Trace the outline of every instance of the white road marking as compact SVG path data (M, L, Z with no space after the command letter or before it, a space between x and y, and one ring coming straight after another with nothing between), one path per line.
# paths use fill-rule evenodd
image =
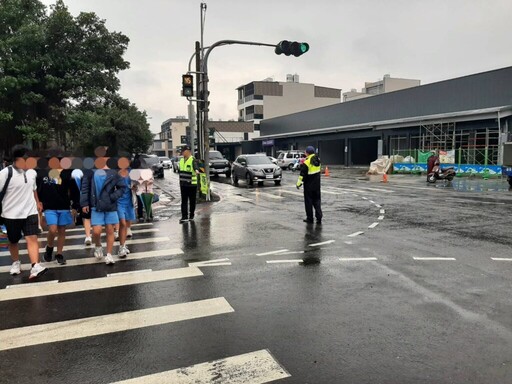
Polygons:
M360 193L365 194L363 193L367 193L370 191L357 189L348 188L332 187L327 187L330 189L339 191L343 191L343 193ZM324 192L323 188L322 190L322 194Z
M324 245L331 244L335 242L335 240L329 240L324 242L311 244L308 246L312 247L315 247Z
M204 274L197 268L193 267L187 267L185 268L179 268L155 271L137 271L138 273L123 273L111 274L106 277L97 278L64 282L53 284L42 289L35 284L19 284L22 286L16 289L0 290L0 301L4 301L27 298L39 297L89 291L91 290L104 289L115 287L148 283L192 277L201 276Z
M369 200L370 203L372 204L376 204L373 200Z
M66 233L75 232L80 232L84 233L84 237L85 235L84 228L82 227L77 227L79 228L74 228L66 229ZM155 224L152 222L148 223L135 223L131 225L132 229L133 227L148 226L152 226ZM48 233L47 231L43 231L42 234L46 234Z
M421 261L453 261L457 260L455 258L441 257L413 257L414 260Z
M494 261L512 261L512 258L490 258Z
M367 228L372 229L378 226L379 224L379 222L375 222L373 223Z
M387 189L377 188L372 188L368 187L358 186L360 188L367 190L380 192L389 193L394 193L395 191Z
M188 263L189 267L203 267L224 266L228 266L232 265L228 258L224 258L220 259L217 259L205 261Z
M147 269L143 270L137 270L133 271L119 272L115 273L107 274L107 277L114 277L119 276L130 275L134 274L143 273L152 272L152 269Z
M306 252L302 251L292 251L288 252L280 253L279 256L285 255L296 254L303 254Z
M59 283L59 280L53 280L49 281L46 281L34 283L26 284L22 284L10 285L6 286L6 289L18 289L29 286L32 287L42 286L47 285L58 283Z
M378 208L382 208L382 206L378 204L376 204L374 205Z
M169 237L152 237L154 238L149 238L130 240L127 241L127 245L143 244L147 244L170 241ZM64 252L72 250L84 250L86 249L82 243L78 245L72 245L64 247ZM9 251L0 252L0 257L10 257ZM27 255L28 251L25 249L19 251L19 255ZM39 250L40 254L45 252L45 248L40 248ZM91 250L91 247L86 248Z
M269 252L256 254L256 256L265 256L269 255L280 254L285 252L289 252L289 250L287 249L281 249L283 250L271 251Z
M251 192L257 196L261 195L267 197L274 199L284 199L284 197L278 195L274 195L269 193L259 192L261 191L257 191L255 192Z
M219 360L198 364L192 366L149 375L117 382L111 384L154 384L171 383L176 384L207 383L222 382L222 384L262 384L289 377L290 375L277 361L267 349L225 358Z
M364 200L368 200L368 198L364 197L361 198Z
M347 236L349 237L354 237L364 234L364 232L360 231L358 232L353 233L349 235Z
M378 217L378 220L384 220L385 217L382 215Z
M151 233L156 233L160 231L160 229L156 228L149 228L151 229L132 230L133 235L134 234ZM85 234L80 234L82 235L69 235L71 236L66 235L66 240L77 239L85 239ZM40 243L46 243L46 238L39 238ZM18 243L25 243L27 242L23 239ZM102 239L106 236L103 232L102 235ZM128 237L127 242L131 241ZM56 244L56 239L55 242Z
M348 245L352 245L354 243L351 241L344 241L344 243Z
M171 256L182 254L184 252L180 249L167 249L163 250L160 250L132 253L126 258L121 259L117 259L118 262L129 260ZM63 265L52 263L44 263L43 265L53 269L54 268L62 268L83 265L100 264L104 263L104 260L98 260L94 257L88 257L80 259L66 259L67 263ZM11 266L0 266L0 273L6 272L10 271ZM22 264L22 270L30 270L32 264Z
M362 257L360 258L341 258L338 260L343 261L375 261L379 260L375 257Z
M385 210L383 209L381 209L380 212L380 214L384 215L385 214Z
M266 263L270 264L287 263L303 263L303 259L286 259L284 260L267 260Z
M0 340L4 340L0 345L0 350L7 350L24 347L95 336L165 324L199 318L234 312L234 310L223 297L145 309L80 319L9 329L0 331ZM45 335L38 338L33 335Z

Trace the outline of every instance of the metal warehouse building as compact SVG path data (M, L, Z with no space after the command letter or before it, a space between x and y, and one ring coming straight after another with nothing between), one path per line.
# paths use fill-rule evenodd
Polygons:
M427 150L457 151L459 160L467 164L482 164L497 165L501 163L501 144L510 139L509 128L512 124L512 67L500 69L411 88L265 120L260 123L261 135L256 142L246 143L244 151L266 151L269 155L287 149L303 149L308 145L316 145L324 164L355 165L367 165L378 157L379 140L384 155L400 154L405 155Z

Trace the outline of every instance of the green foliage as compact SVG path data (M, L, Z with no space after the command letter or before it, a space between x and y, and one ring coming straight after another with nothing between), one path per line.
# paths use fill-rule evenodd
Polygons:
M130 153L136 150L145 151L152 141L146 115L117 94L120 84L117 74L121 71L129 68L129 63L123 59L129 40L123 33L108 31L103 20L93 13L81 13L75 17L71 15L63 1L59 0L48 10L39 0L2 0L0 11L0 140L9 146L13 140L29 139L43 147L52 139L68 149L98 145L114 145L119 149Z

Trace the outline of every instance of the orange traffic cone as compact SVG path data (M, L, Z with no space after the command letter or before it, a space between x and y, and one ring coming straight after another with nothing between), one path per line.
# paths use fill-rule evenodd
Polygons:
M328 168L326 165L324 175L327 177L331 176L330 175L330 173Z
M386 183L388 182L388 178L386 173L384 173L382 177L382 181L380 182Z

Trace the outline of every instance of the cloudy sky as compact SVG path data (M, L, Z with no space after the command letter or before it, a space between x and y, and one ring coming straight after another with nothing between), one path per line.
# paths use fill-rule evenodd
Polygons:
M224 120L237 118L237 87L252 81L272 77L277 81L285 81L287 73L299 73L301 82L350 90L363 87L365 81L376 81L386 74L396 77L420 79L424 84L512 65L510 17L512 13L512 0L229 0L208 0L207 4L205 45L224 39L259 41L274 44L284 39L309 42L311 48L308 53L298 58L275 55L273 49L268 47L228 46L215 49L209 59L211 117ZM126 56L132 67L121 73L122 94L148 113L152 130L157 133L166 118L187 114L187 100L180 96L182 74L186 72L190 57L194 50L194 42L200 38L200 0L65 0L72 14L76 15L81 11L93 11L107 21L108 29L123 32L131 41ZM55 1L43 0L47 6Z

